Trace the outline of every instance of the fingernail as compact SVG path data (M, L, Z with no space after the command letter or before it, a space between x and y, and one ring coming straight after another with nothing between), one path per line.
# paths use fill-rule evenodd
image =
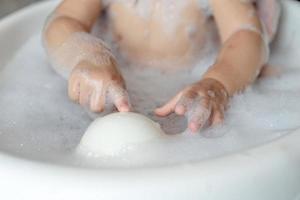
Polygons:
M157 114L159 114L160 113L160 109L158 108L153 111Z
M185 107L183 105L179 105L177 106L176 106L175 110L176 114L180 115L184 115L186 111Z
M199 123L199 125L195 123L191 122L193 123L190 123L189 128L191 131L191 132L195 134L198 133L199 130L201 126Z
M130 110L131 109L127 106L124 105L120 107L119 110L121 112L129 112Z

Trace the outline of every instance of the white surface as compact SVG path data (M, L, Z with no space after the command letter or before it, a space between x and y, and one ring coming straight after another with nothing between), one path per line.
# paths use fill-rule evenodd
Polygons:
M114 156L119 154L126 149L129 145L145 143L145 142L162 137L163 137L164 133L161 129L159 124L144 116L140 114L132 113L114 113L97 119L93 121L86 131L77 149L78 153L88 156L98 157L105 156Z
M199 161L236 152L266 143L283 136L298 128L300 123L300 108L297 103L300 98L298 83L300 68L291 70L288 65L284 66L285 71L280 78L264 79L258 82L251 88L231 100L230 108L227 112L226 119L222 126L206 129L197 134L172 135L172 137L163 137L141 143L129 144L118 154L113 156L97 157L87 152L88 156L76 156L73 152L87 128L92 121L85 109L69 100L67 93L67 81L58 76L49 65L43 48L41 44L40 34L34 34L15 54L14 58L4 67L0 74L0 108L2 115L0 115L0 150L26 159L42 160L53 163L96 168L111 167L153 167ZM180 80L182 85L193 78L188 73L180 76L184 73L173 72L170 79L168 74L149 70L136 73L136 68L126 70L125 77L134 110L163 125L165 131L182 127L183 129L187 126L176 120L176 115L172 115L167 118L159 118L153 115L153 110L162 96L172 98L166 94L175 86L180 87L180 83L175 84L176 80ZM177 117L181 119L184 123L184 117Z
M95 170L63 166L59 166L16 158L0 153L0 178L1 198L12 200L23 199L27 200L44 199L54 200L67 199L85 199L89 200L108 199L173 199L179 199L234 200L293 200L299 195L300 187L300 149L299 145L300 137L299 131L295 131L287 136L271 143L246 151L201 162L164 167L131 169L101 169ZM5 20L0 23L0 42L1 46L0 51L0 61L1 67L8 61L16 50L29 36L40 28L45 18L53 7L53 3L45 3L23 11ZM281 30L279 42L275 45L277 57L274 62L284 64L287 60L297 66L299 62L299 49L298 45L300 41L299 35L300 7L297 3L285 0L285 16Z

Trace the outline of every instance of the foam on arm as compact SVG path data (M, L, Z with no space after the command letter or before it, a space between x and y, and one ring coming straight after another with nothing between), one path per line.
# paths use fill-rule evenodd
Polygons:
M101 1L97 0L64 0L49 17L44 29L43 36L43 42L55 70L63 76L68 77L69 74L75 66L77 62L71 62L75 60L81 61L82 60L90 60L89 56L95 60L95 57L102 57L95 55L99 53L98 47L92 45L101 46L102 52L108 52L107 49L100 40L95 38L91 35L87 38L93 26L101 11L102 7ZM73 57L75 59L68 59L70 55L80 55L77 59ZM83 54L84 49L79 47L81 44L82 41L82 46L87 50ZM74 51L72 54L69 50L73 46ZM83 38L79 41L80 35L80 32Z
M237 92L242 90L256 79L263 65L268 61L269 55L269 40L260 19L256 12L256 9L252 1L232 0L210 0L210 2L219 31L220 36L222 43L222 47L215 65L209 69L203 78L213 78L223 83L229 94L232 95Z

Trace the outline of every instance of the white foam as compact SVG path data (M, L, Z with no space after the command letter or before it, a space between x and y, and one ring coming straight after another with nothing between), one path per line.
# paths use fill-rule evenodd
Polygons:
M76 151L78 154L82 154L83 156L91 154L95 157L104 156L114 156L122 153L123 149L132 144L138 144L147 142L157 138L165 137L165 133L161 129L159 124L154 122L148 118L143 115L137 113L127 112L123 113L116 113L110 114L104 117L101 117L92 122L85 133Z
M50 58L52 65L57 72L67 79L74 68L77 65L83 60L85 60L93 64L98 65L107 65L111 64L110 58L113 57L110 50L101 39L91 35L84 32L78 32L72 34L65 42L55 49L51 49L47 48L48 50L48 54Z
M66 81L57 75L48 64L46 57L40 43L40 36L34 36L17 52L16 56L2 71L0 77L0 108L1 112L0 119L0 150L29 158L40 159L58 163L96 167L125 167L162 165L200 160L236 151L269 141L286 134L300 125L300 108L298 104L300 97L300 88L298 81L300 70L291 67L283 70L280 78L271 78L260 81L244 93L235 97L231 102L231 107L227 113L224 125L214 128L210 128L195 136L185 135L178 135L152 141L142 145L129 145L122 155L114 157L84 158L72 155L86 129L92 120L88 112L68 99ZM122 67L122 71L125 76L133 104L136 110L160 123L167 132L172 133L180 132L186 124L185 120L174 115L167 118L159 118L152 115L152 110L166 101L186 85L199 79L202 73L212 61L210 59L193 69L189 68L183 71L161 72L144 68Z

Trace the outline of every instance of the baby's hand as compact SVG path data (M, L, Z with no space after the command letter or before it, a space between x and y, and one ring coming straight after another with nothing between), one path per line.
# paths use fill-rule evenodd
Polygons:
M73 70L70 76L69 81L69 96L73 101L77 102L83 106L89 106L90 109L95 112L102 112L104 109L106 101L111 100L112 102L120 112L126 112L130 110L129 100L125 85L122 77L118 71L112 58L110 64L99 66L97 66L86 61L80 62Z
M162 116L166 116L173 112L179 115L185 115L188 119L188 125L189 129L193 132L198 132L206 124L211 125L215 125L223 122L224 117L224 113L228 103L229 97L228 93L225 88L220 82L213 79L208 78L200 81L187 87L166 104L155 111L157 115Z

